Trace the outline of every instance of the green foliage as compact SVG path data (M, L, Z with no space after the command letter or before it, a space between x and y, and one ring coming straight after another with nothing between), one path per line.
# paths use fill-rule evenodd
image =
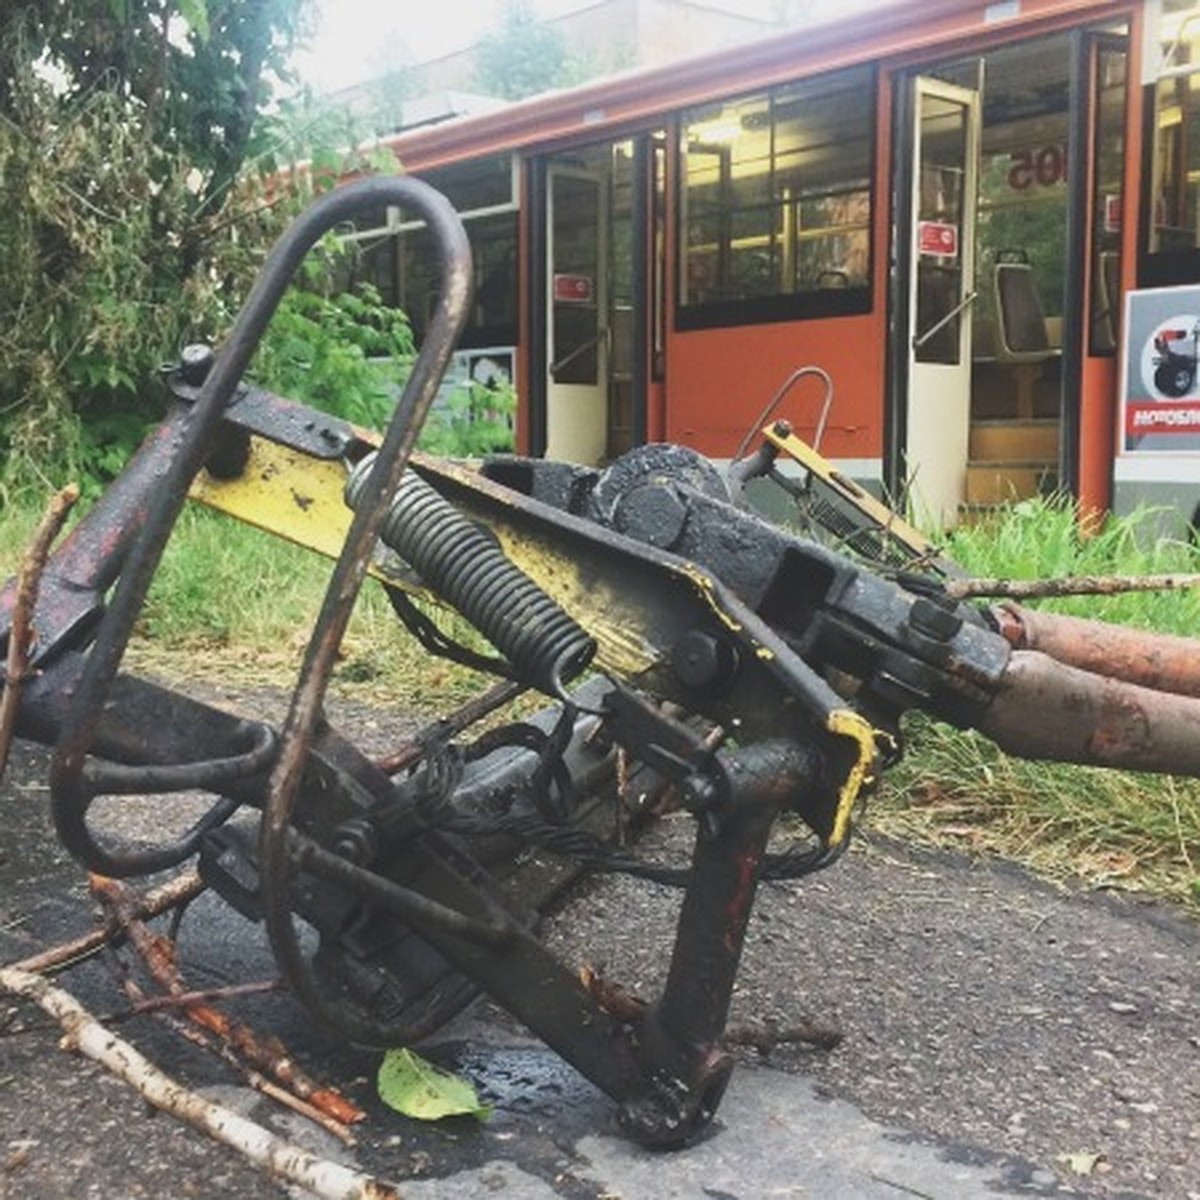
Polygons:
M517 100L558 87L569 86L603 73L630 64L631 52L618 53L613 63L600 64L585 56L571 55L561 31L539 19L529 0L505 0L500 27L497 31L481 40L477 49L477 72L480 89L490 95L509 100Z
M385 304L375 287L361 283L354 292L330 292L326 282L339 274L334 261L343 252L328 244L323 255L310 256L304 288L294 288L285 295L255 358L253 374L265 387L361 426L377 430L385 429L415 360L416 348L406 314ZM418 445L427 452L457 457L472 457L512 448L516 395L512 387L490 387L473 382L444 389L430 414Z
M87 97L106 95L121 105L136 135L149 135L161 157L160 184L171 176L170 162L182 160L203 176L194 193L199 210L219 205L250 154L260 112L270 105L280 84L290 80L289 52L308 31L311 0L72 0L8 0L0 12L0 113L11 118L20 112L20 99L31 74L54 77L54 94L70 106Z
M306 268L306 286L290 288L276 312L254 362L253 373L262 384L282 394L359 425L379 430L386 426L416 352L411 329L406 314L385 304L375 287L363 283L353 292L330 293L322 287L323 281L337 274L332 264L339 251L328 243L321 255L311 255Z
M226 328L246 286L299 197L278 186L270 199L244 168L255 149L256 119L301 24L308 0L267 0L255 4L199 0L173 5L164 0L12 0L0 8L0 260L6 264L0 304L0 487L8 496L77 478L94 491L133 447L144 427L158 416L157 368L188 341L214 337Z
M420 448L430 453L454 457L480 457L490 453L509 451L513 448L513 420L516 409L516 393L511 386L489 387L474 381L451 390L448 397L431 411L419 443Z

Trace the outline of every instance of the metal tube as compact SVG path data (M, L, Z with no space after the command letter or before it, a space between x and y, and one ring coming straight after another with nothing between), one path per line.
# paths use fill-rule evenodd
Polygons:
M1015 650L997 695L977 727L1003 749L1020 757L1165 773L1200 775L1200 700L1160 691L1064 665L1038 651Z
M1200 698L1200 642L1192 639L1114 625L1095 620L1044 612L1006 603L991 610L1001 632L1017 650L1039 651L1066 665L1161 692Z

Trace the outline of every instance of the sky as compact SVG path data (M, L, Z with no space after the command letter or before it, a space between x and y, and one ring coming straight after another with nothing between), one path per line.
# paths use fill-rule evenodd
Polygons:
M467 46L500 23L504 0L430 0L426 5L381 3L377 0L317 0L318 26L310 51L296 57L296 64L307 81L320 91L335 90L384 73L399 62L421 62ZM531 0L536 15L545 19L586 5L590 0ZM737 11L770 14L772 0L728 0ZM419 20L412 17L414 8L420 12Z
M375 0L317 0L318 26L310 51L297 57L297 64L307 81L320 90L334 90L380 74L399 61L424 61L466 47L500 22L503 0L432 0L426 5L391 5ZM534 0L534 11L546 18L582 6L585 0ZM420 11L420 19L413 19L413 9Z

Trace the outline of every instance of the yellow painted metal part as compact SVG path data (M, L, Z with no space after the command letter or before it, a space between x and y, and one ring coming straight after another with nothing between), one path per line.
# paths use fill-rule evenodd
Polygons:
M191 487L190 499L334 560L340 554L353 514L342 498L348 472L341 461L319 459L259 437L251 437L248 462L236 478L222 479L201 471ZM390 569L384 561L374 561L369 568L372 575L392 585L426 597L430 594L399 568Z
M353 514L342 499L347 473L341 461L321 460L257 437L251 437L247 466L237 478L219 479L203 471L190 490L193 500L332 559L339 555ZM514 523L498 521L491 527L506 555L590 632L597 642L596 667L632 681L662 664L664 651L649 634L636 601L631 602L621 578L586 576L578 562ZM828 715L827 731L853 743L850 766L841 784L829 845L839 847L848 835L854 804L873 771L877 732L860 714L839 708ZM746 636L734 617L722 607L711 577L698 567L680 563L676 582L692 591L733 632ZM375 577L437 602L437 598L401 569L377 562L370 568ZM463 465L439 462L438 471L471 482L474 473ZM754 646L757 657L771 658L770 647Z
M849 834L853 808L864 785L872 779L876 755L876 732L873 726L859 714L851 710L836 710L829 715L827 727L830 732L854 741L857 748L857 756L841 785L833 827L828 840L831 847L839 847Z
M347 472L341 462L315 459L302 453L255 437L251 438L249 459L243 472L234 479L219 479L203 471L192 486L191 498L245 522L327 556L336 557L344 541L352 515L342 499Z
M840 471L807 443L792 433L782 434L769 425L761 431L765 439L818 478L833 491L861 512L880 529L911 552L916 560L935 557L939 552L932 542L896 513Z

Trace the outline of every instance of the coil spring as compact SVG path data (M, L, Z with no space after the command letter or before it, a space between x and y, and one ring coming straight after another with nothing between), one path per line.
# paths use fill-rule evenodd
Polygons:
M508 660L520 681L551 695L562 696L564 686L590 663L597 645L587 632L509 558L487 532L468 520L411 469L404 474L381 531L381 539L419 574L422 580L471 622ZM346 501L353 509L376 457L373 453L354 466L346 486Z

